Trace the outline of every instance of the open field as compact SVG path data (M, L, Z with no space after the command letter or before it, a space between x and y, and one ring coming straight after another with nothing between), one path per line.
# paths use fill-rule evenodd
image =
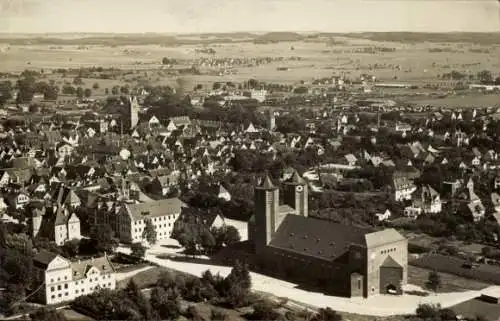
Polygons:
M500 65L497 58L500 53L500 47L488 47L488 54L467 51L478 46L470 44L440 44L420 43L414 44L379 42L363 39L349 39L339 44L331 45L324 41L311 42L307 41L282 42L269 44L257 44L246 42L213 44L209 46L216 51L215 55L196 52L202 45L184 45L169 47L157 45L120 46L114 47L99 45L78 46L74 45L0 45L0 71L20 72L25 69L35 69L74 68L96 66L145 71L160 69L162 57L186 60L211 57L220 58L284 57L283 61L262 65L257 67L235 66L237 75L213 76L186 76L200 83L218 81L236 81L251 78L257 78L265 81L294 82L344 73L356 76L362 73L373 73L381 80L393 81L396 76L398 81L435 81L437 75L454 70L476 72L485 68L497 74L500 70ZM387 47L394 48L396 52L354 53L353 50L365 47ZM453 52L429 52L429 48L452 48ZM277 71L276 67L289 67L288 71ZM289 57L301 57L301 60L289 61ZM399 66L402 70L396 70L394 66Z
M479 95L457 96L452 96L444 98L410 100L406 102L422 105L427 105L448 107L463 108L474 108L491 107L495 107L500 108L500 94L490 94L486 95Z
M449 292L459 292L473 290L481 290L491 285L477 280L469 279L446 273L439 273L441 277L442 286L438 291L442 293ZM425 288L425 283L428 281L429 272L432 270L409 265L408 268L408 283Z
M471 317L482 316L489 320L494 321L499 320L500 316L500 304L487 303L478 299L474 299L462 303L450 308L458 314L460 314L466 317Z

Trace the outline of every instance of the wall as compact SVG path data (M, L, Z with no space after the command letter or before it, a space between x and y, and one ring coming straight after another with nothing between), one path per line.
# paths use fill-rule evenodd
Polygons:
M367 249L367 284L368 296L372 295L376 295L380 293L380 267L389 255L399 264L403 267L403 278L402 283L404 286L407 282L408 252L408 240L401 240L401 241Z

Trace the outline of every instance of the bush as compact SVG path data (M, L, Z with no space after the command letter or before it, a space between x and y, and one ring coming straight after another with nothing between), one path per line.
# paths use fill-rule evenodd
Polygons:
M228 320L228 314L224 311L220 309L214 308L211 309L211 314L210 319L213 321L223 321Z
M270 301L268 300L261 300L253 305L253 312L249 314L245 315L248 320L267 320L271 321L276 320L278 319L280 315L276 310L277 306Z

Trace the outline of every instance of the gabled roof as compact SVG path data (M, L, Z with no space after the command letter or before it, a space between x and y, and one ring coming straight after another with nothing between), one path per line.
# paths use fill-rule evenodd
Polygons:
M293 169L293 172L289 179L286 182L286 183L296 185L304 185L306 184L305 180L301 177L297 171L298 170Z
M402 268L402 266L398 263L389 255L384 261L381 266L381 267L392 268Z
M353 226L343 225L338 223L289 214L284 219L275 234L269 245L272 247L278 248L303 255L310 256L329 261L335 260L347 252L351 245L357 245L362 247L366 247L364 235L371 232L371 229L366 229Z
M34 259L33 257L34 264L40 267L47 267L58 255L54 253L42 250L43 251L41 251L35 255Z
M407 239L393 228L389 228L384 230L371 233L367 233L364 237L366 241L366 245L371 248L381 246L387 244L405 240Z
M175 214L180 214L182 209L186 205L178 198L170 198L156 201L136 204L126 204L125 207L134 220L138 220L150 218Z
M273 190L277 189L277 188L272 182L269 176L270 175L266 175L266 176L262 181L256 188L258 189L267 190Z

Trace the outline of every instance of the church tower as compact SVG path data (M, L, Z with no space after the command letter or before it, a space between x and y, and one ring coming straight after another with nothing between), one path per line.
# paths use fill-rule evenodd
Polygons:
M295 169L294 172L290 178L285 182L284 187L284 203L289 206L295 210L297 215L308 217L308 186L306 181L300 176Z
M274 131L276 128L276 121L274 111L270 110L268 110L268 127L269 131Z
M254 222L255 220L253 241L257 252L261 249L268 245L272 238L274 233L277 229L276 222L279 212L279 189L272 183L270 178L266 175L265 179L255 188L255 205Z
M137 97L133 96L129 96L129 107L130 125L129 129L131 130L137 126L138 122L138 115L140 107L137 101Z

